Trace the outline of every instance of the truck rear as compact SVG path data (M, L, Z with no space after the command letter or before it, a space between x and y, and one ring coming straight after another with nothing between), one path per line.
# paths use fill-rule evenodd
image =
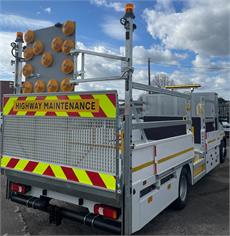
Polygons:
M74 220L93 227L103 229L114 233L129 234L137 232L172 203L176 209L183 209L187 203L189 187L211 170L207 168L207 158L215 159L215 167L219 162L219 144L223 138L218 131L209 135L205 130L205 125L196 130L201 136L201 142L197 147L194 141L192 107L192 95L154 87L132 81L133 67L132 61L133 44L133 31L135 30L133 4L127 4L124 17L119 20L125 30L125 56L114 55L73 48L65 55L66 47L62 47L62 54L59 46L58 32L67 42L71 41L69 32L74 32L74 23L58 24L49 28L27 33L27 48L32 47L37 55L30 55L28 49L26 65L22 69L27 77L23 84L19 72L15 74L16 95L4 95L3 122L3 146L1 162L1 169L7 178L7 198L20 204L47 212L49 216L49 223L61 224L63 218ZM85 55L97 56L122 62L121 75L95 78L85 78ZM117 81L124 80L124 93L125 99L121 99L117 91L74 91L73 86L81 83ZM16 72L20 71L22 44L19 33L14 47L16 58ZM53 199L66 202L79 207L78 211L58 206L53 203ZM205 120L204 109L202 101L196 104L201 123ZM147 91L142 99L134 100L133 95L134 90ZM175 99L181 100L175 106L168 108L169 103ZM163 104L157 104L162 95L168 97ZM37 49L49 48L53 54L45 53ZM175 113L178 109L179 115L167 114L173 108ZM37 38L41 40L34 45L30 42ZM53 37L46 40L42 48L42 40L49 36ZM81 71L77 64L81 59ZM57 80L50 79L55 74ZM208 152L209 148L215 153Z

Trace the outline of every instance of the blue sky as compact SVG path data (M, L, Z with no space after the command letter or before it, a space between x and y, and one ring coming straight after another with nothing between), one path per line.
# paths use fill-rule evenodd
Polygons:
M140 82L146 83L147 79L146 66L147 58L150 57L152 61L151 69L153 79L155 74L165 73L176 83L200 83L202 86L201 90L218 92L222 96L228 99L230 98L230 83L229 74L230 70L229 35L229 20L230 5L227 0L221 0L217 1L211 0L191 0L183 1L158 0L154 1L134 1L137 28L134 39L134 57L135 69L134 79ZM76 21L77 25L77 29L76 38L79 46L93 50L120 54L124 45L123 30L119 23L119 19L123 16L123 9L126 2L122 1L93 0L87 1L21 1L1 1L1 12L0 29L1 39L0 52L4 52L4 56L0 66L1 79L13 79L11 71L14 69L9 66L10 54L5 51L11 49L6 44L14 40L13 32L18 31L25 31L29 28L36 29L48 26L58 22L63 22L68 19ZM88 67L90 76L100 75L105 71L112 75L120 68L117 64L112 64L90 58ZM95 86L99 89L103 89L103 86ZM94 83L88 86L94 88ZM115 88L111 84L110 88Z

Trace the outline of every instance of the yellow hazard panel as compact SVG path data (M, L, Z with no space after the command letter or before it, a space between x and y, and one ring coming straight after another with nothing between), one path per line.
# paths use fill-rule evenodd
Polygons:
M92 118L110 118L115 119L117 115L117 95L114 91L114 93L100 94L77 94L54 96L55 95L50 96L44 95L46 96L33 96L34 99L28 99L32 96L14 96L4 99L4 104L3 115L16 115L24 116L28 115L33 116L70 116ZM38 80L34 89L37 92L41 92L45 90L46 86L43 81ZM57 90L57 88L58 84L53 83L48 85L48 91ZM28 87L24 86L24 93L31 91L32 87Z

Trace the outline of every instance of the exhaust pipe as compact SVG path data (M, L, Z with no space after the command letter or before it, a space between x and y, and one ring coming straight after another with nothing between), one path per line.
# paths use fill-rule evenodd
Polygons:
M55 209L55 210L51 212L55 212L58 216L54 218L64 218L82 223L89 226L103 230L111 232L116 234L120 234L121 232L121 223L119 222L104 218L102 216L87 212L88 213L77 212L63 208L54 205L48 204L51 199L41 198L37 198L35 197L16 194L12 194L11 199L12 201L23 205L32 208L44 211L45 212L50 213L52 209L56 208Z

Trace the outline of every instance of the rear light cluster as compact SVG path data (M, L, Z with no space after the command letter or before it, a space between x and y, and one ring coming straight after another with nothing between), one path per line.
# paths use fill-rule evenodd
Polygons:
M115 208L101 204L95 204L94 207L94 213L100 215L110 218L114 220L116 220L119 216L119 210Z
M31 188L30 186L20 184L16 183L11 183L10 188L10 189L12 192L21 193L23 194L28 192Z

